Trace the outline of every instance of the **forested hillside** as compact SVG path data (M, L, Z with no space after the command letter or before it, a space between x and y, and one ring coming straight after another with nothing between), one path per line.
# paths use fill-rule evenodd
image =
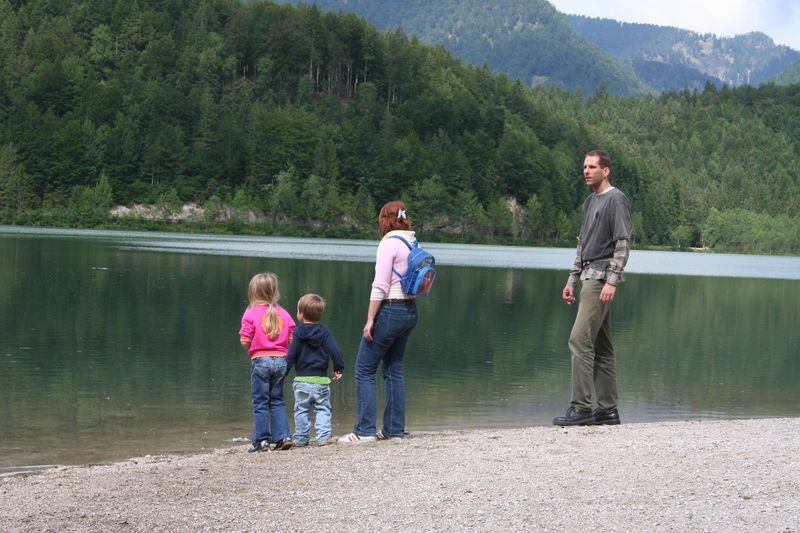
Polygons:
M584 152L597 147L610 151L616 164L611 179L632 199L635 243L710 247L769 253L800 253L800 86L685 91L657 97L617 97L601 85L591 96L541 87L533 89L483 68L463 64L443 49L420 45L399 29L382 33L359 17L321 12L317 7L231 0L123 0L59 2L36 0L22 3L0 0L0 221L7 223L118 227L121 222L108 216L112 205L155 204L168 219L186 202L196 202L205 209L188 228L322 236L374 236L375 207L398 196L408 201L417 226L428 239L529 243L574 241L585 191L580 168Z
M679 90L686 86L690 88L702 88L708 80L719 86L726 84L732 86L760 84L779 73L800 58L800 52L783 45L776 45L766 34L755 32L728 38L709 34L702 34L677 28L644 24L619 22L611 19L592 18L576 15L567 15L570 26L574 31L620 60L632 63L638 75L647 83L660 90Z
M780 85L800 84L800 59L798 61L789 66L782 72L768 80Z
M564 17L547 0L496 0L489 2L482 0L405 0L401 2L393 0L310 0L305 3L317 5L326 10L357 13L380 29L394 29L400 27L410 35L415 35L424 43L442 45L465 62L479 66L487 64L494 73L504 73L513 78L520 78L527 85L542 85L573 90L579 87L586 93L594 91L602 79L611 93L626 95L641 94L647 91L628 63L619 62L571 30Z

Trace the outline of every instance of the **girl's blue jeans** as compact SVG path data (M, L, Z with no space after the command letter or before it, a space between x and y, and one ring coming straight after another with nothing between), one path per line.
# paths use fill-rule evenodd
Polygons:
M355 369L357 416L354 433L359 436L376 436L376 374L378 366L382 365L385 396L385 406L382 433L388 437L403 437L405 432L405 387L402 362L409 335L417 323L418 315L416 303L412 301L407 303L384 303L378 312L372 331L373 341L368 341L362 337L357 355Z
M290 437L288 418L283 393L284 377L286 373L286 357L259 357L251 360L251 389L254 421L253 444L265 440L272 443Z

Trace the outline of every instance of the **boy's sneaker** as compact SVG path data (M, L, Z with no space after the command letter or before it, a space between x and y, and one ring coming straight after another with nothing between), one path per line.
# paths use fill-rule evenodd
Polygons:
M359 436L354 433L350 433L338 439L339 443L353 444L373 441L377 440L375 436Z
M265 440L253 443L252 443L250 448L247 449L248 453L258 452L265 451L269 451L269 442Z
M287 450L293 447L295 443L291 439L287 437L276 442L272 450Z

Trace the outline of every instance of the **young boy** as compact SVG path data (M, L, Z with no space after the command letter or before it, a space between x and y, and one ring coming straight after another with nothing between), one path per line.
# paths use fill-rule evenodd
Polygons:
M294 337L287 354L287 373L294 365L296 374L292 387L295 399L294 415L295 423L294 446L308 446L310 429L309 411L313 408L315 415L315 430L318 446L332 443L330 387L331 379L327 376L329 359L333 360L334 370L332 380L341 379L344 366L344 358L330 330L320 322L325 306L325 300L316 294L306 294L299 299L297 306L298 325L294 331Z

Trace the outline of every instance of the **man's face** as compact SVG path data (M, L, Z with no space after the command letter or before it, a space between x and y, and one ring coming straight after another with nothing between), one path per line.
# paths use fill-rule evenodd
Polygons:
M585 158L583 169L583 172L586 185L596 190L609 175L609 168L604 168L600 167L599 156L589 156Z

